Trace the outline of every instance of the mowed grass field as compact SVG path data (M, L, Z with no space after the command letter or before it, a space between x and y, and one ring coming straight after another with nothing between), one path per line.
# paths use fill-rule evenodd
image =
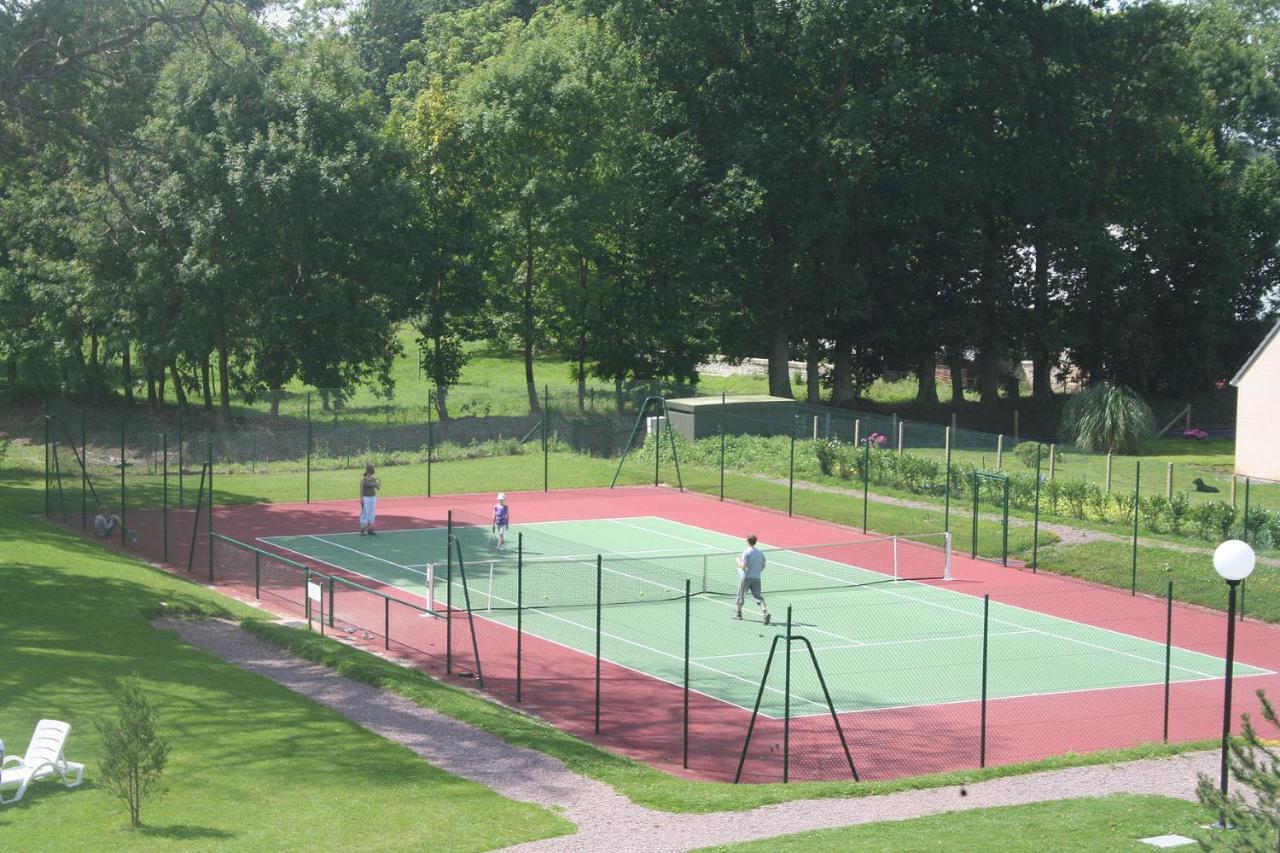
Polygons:
M0 807L0 850L209 849L295 850L304 848L484 850L572 831L572 824L545 810L501 798L488 789L436 770L406 749L358 727L336 713L262 678L224 663L151 626L151 618L164 613L241 618L254 612L213 592L162 573L24 515L38 484L5 474L0 483L0 733L10 753L22 753L37 719L49 716L72 724L66 756L87 765L84 785L70 791L48 780L34 785L20 804ZM100 741L93 721L115 714L113 692L121 678L138 675L159 713L159 732L171 745L165 796L143 806L144 829L130 831L127 815L103 786L98 772Z

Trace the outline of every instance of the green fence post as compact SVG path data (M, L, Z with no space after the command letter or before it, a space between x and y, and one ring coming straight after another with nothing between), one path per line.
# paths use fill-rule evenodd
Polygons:
M657 419L662 415L655 415L653 422L654 428L652 433L655 446L655 453L654 486L658 486L660 481L660 464L661 428ZM655 411L658 411L656 404Z
M329 603L328 618L328 623L329 627L334 627L335 593L335 585L334 578L331 574L328 579L328 599Z
M167 430L162 433L162 472L162 531L163 541L162 546L163 554L162 561L167 563L169 554L168 525L169 492L168 483L168 459Z
M985 767L988 677L989 620L989 594L985 594L983 612L983 632L981 670L980 750L980 768Z
M544 464L544 493L549 491L549 387L544 384L544 395L542 411L542 437Z
M683 754L683 768L688 770L689 734L689 710L690 676L691 614L691 580L686 577L685 586L684 665L683 692L683 730L682 734Z
M44 462L45 504L45 516L51 515L50 472L50 422L48 412L48 403L46 398L44 405Z
M601 638L602 616L602 555L598 554L596 565L596 611L595 634L595 692L594 715L594 731L596 735L600 733L601 681Z
M89 483L87 471L87 447L86 424L86 412L81 408L80 428L81 445L80 460L80 465L82 472L81 494L82 530L87 529L87 499Z
M451 674L452 668L452 578L453 548L452 521L452 509L447 514L447 533L446 588L446 674Z
M1033 541L1032 570L1035 574L1038 569L1038 529L1040 517L1041 462L1041 455L1042 445L1037 443L1033 520Z
M180 407L177 414L178 472L178 502L179 508L184 508L185 504L184 483L184 439L182 415L182 410Z
M261 573L261 552L254 550L255 568L255 599L260 599Z
M311 478L312 456L312 427L311 404L311 395L309 391L306 400L306 472L305 479L306 503L311 503Z
M517 533L517 609L516 662L516 700L519 704L522 700L522 650L523 628L522 624L523 610L523 531Z
M869 488L870 468L870 439L864 435L861 439L864 443L863 480L864 489L863 492L863 505L862 532L866 535L868 528Z
M978 535L979 495L980 482L978 474L975 470L972 483L973 501L973 508L971 538L971 558L976 558L978 553Z
M209 564L209 581L213 582L214 562L214 476L213 453L213 439L211 435L208 447L208 492L209 498L207 508L207 529Z
M789 466L788 503L788 514L790 517L793 513L794 474L795 456L796 432L799 415L793 413L793 418L791 426Z
M389 650L390 638L390 608L391 596L383 596L384 606L384 650Z
M1140 490L1141 461L1136 461L1135 466L1135 485L1133 519L1133 534L1131 554L1131 595L1136 595L1136 585L1138 550Z
M784 733L783 756L784 760L783 775L784 784L789 782L789 741L791 717L790 710L791 662L792 627L792 606L788 605L787 614L784 692Z
M727 403L727 397L725 392L722 392L722 404L720 410L720 468L719 497L722 502L724 499L725 467L726 437L725 422Z
M1169 580L1167 590L1166 623L1166 644L1164 688L1163 729L1163 742L1167 743L1169 738L1170 681L1171 668L1173 598L1173 582Z
M944 532L949 532L949 515L951 492L952 432L952 427L945 427L945 474L944 497Z
M432 467L433 445L433 419L432 410L434 394L433 390L429 389L427 395L427 495L429 499L432 495Z
M126 473L126 421L122 419L120 430L121 445L120 464L120 498L121 542L122 546L127 545L127 512Z

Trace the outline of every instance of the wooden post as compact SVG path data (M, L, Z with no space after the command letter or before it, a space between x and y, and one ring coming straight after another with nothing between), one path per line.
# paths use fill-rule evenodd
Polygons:
M905 421L899 420L897 426L897 451L900 456L902 454L904 447Z
M1013 436L1016 443L1020 439L1020 432L1019 411L1015 409L1013 413Z
M819 421L817 415L814 415L812 421L812 432L813 440L817 441L819 437L819 430L818 425Z
M1003 451L1004 435L1000 433L997 437L997 469L999 470L1003 468Z
M1173 492L1173 479L1174 463L1171 462L1167 464L1166 483L1166 499L1171 501Z
M1236 475L1233 474L1231 481L1230 494L1230 501L1233 508L1236 508L1236 492L1237 482Z
M1053 480L1055 475L1056 451L1056 444L1050 444L1049 449L1049 480Z
M1110 494L1112 486L1112 477L1113 455L1111 451L1108 451L1106 461L1105 490L1107 494Z
M854 441L855 447L861 443L861 419L855 419L854 424Z

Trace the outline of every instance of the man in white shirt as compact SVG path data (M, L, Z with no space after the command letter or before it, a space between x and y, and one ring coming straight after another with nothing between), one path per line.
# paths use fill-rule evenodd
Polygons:
M742 608L748 591L763 610L763 620L766 625L770 624L771 618L761 591L761 578L766 562L765 554L756 547L757 537L753 534L747 537L748 546L742 553L737 561L739 577L739 582L734 620L742 620Z

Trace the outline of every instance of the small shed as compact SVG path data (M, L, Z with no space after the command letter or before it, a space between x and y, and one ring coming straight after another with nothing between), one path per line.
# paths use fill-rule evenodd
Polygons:
M797 403L791 399L763 395L724 396L713 396L667 399L666 409L672 427L689 441L719 435L722 424L727 435L790 435Z
M1230 382L1238 389L1235 458L1235 473L1240 476L1280 481L1280 321L1278 321Z

